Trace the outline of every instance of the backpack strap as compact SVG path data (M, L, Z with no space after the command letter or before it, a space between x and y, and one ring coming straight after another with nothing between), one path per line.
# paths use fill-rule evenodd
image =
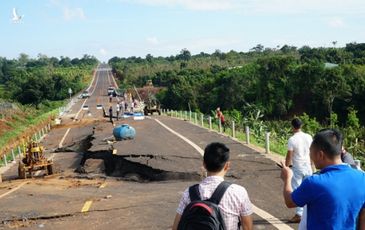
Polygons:
M199 184L195 184L195 185L189 187L189 195L191 202L199 200L201 200L199 189Z
M225 192L231 184L232 183L230 183L226 181L222 181L218 186L209 200L210 201L218 205L220 202Z

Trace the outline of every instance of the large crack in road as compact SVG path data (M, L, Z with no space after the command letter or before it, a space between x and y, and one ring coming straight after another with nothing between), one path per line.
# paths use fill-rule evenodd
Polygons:
M74 171L81 174L87 173L85 164L88 159L99 159L103 160L104 166L104 171L107 176L118 177L123 180L141 182L164 181L172 180L191 181L196 181L201 179L202 175L195 172L180 172L168 171L154 168L148 165L148 160L151 159L166 161L172 160L167 157L159 155L147 154L138 154L114 155L112 149L96 151L88 151L92 146L92 142L94 139L93 135L89 135L76 144L75 143L71 146L58 150L63 152L68 151L75 151L83 154L79 167ZM127 158L133 159L134 158L145 158L147 164L132 161Z

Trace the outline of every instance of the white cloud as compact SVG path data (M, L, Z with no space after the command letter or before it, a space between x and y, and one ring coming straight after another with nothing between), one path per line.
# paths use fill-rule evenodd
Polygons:
M158 45L159 43L158 39L155 37L147 37L146 39L147 43L154 45Z
M84 12L82 8L73 8L65 7L63 13L65 21L66 20L80 19L82 20L86 18Z
M100 54L105 57L105 55L106 57L108 53L106 49L102 48L100 48L99 51Z
M329 22L327 22L330 27L336 28L340 28L345 26L345 24L342 18L334 17L336 18L332 18L327 21Z

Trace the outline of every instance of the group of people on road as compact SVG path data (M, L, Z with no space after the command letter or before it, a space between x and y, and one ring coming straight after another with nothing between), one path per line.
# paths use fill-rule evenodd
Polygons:
M125 96L121 98L117 96L116 97L116 105L115 103L116 119L117 121L122 117L125 112L129 112L133 113L136 108L138 107L138 102L136 99L132 98L129 106L128 101L124 98L128 98ZM111 94L109 97L109 118L111 123L113 123L113 104L112 106L113 100L112 101L113 96Z
M355 163L351 155L343 148L343 136L337 129L324 129L316 133L313 138L301 130L302 122L296 118L292 120L293 135L288 139L288 149L285 162L281 162L281 178L284 182L283 195L286 206L290 208L296 208L295 216L288 222L299 223L299 229L360 229L365 230L365 174ZM223 143L211 143L205 147L203 158L203 165L207 172L207 176L197 185L189 187L184 191L177 210L172 229L216 229L214 228L202 228L209 222L213 223L222 222L223 228L216 228L229 230L244 229L252 229L253 225L252 217L253 207L245 188L239 185L223 183L224 178L230 167L230 150ZM217 213L212 203L218 204L219 209ZM204 208L204 212L198 210ZM319 170L313 174L315 169Z

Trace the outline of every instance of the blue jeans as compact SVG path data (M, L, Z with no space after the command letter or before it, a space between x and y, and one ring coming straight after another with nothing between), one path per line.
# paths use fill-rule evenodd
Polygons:
M292 184L293 191L300 186L300 185L305 178L311 175L312 175L312 170L310 164L300 167L295 167L295 165L292 169L293 173ZM300 216L302 216L303 212L303 208L301 207L297 207L296 210L296 214Z

